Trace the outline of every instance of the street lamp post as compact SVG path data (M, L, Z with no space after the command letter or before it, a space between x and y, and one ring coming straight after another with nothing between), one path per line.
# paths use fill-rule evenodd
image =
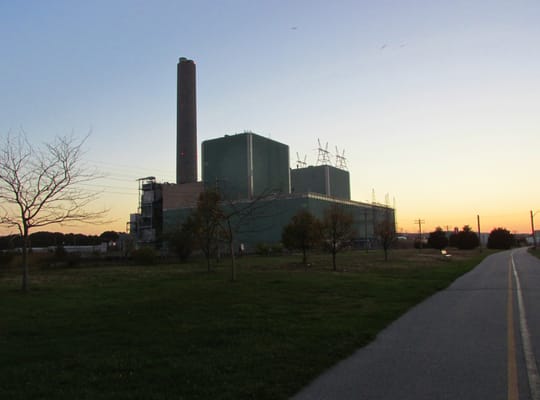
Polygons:
M534 217L538 211L534 213L533 213L532 209L530 212L531 224L532 233L533 241L533 249L536 249L537 245L536 237L535 234L534 221Z

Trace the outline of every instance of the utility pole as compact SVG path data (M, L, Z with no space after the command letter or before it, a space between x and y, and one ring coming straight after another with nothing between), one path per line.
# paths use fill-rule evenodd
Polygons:
M534 217L535 213L534 214L532 210L530 211L531 225L533 241L533 249L536 249L537 245L537 243L535 233L534 221Z
M368 232L368 211L366 208L364 212L365 224L365 245L366 253L370 252L369 251L369 247Z
M419 249L421 250L423 246L422 228L422 224L424 224L426 220L418 219L414 221L414 223L419 225L419 232L420 238Z
M481 234L480 221L480 217L477 213L477 223L478 235L480 246L480 251L482 248L482 239Z

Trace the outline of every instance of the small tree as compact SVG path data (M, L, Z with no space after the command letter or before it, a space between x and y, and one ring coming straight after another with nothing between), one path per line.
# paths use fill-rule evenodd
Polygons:
M180 261L184 261L188 259L191 254L196 240L195 235L197 227L195 219L193 215L189 215L186 219L181 225L179 229L169 235L169 244L173 249L180 259Z
M488 238L487 247L491 249L509 249L513 246L515 241L513 235L506 229L499 227L500 228L493 229L490 234Z
M32 229L51 225L78 222L96 223L101 221L106 211L92 211L88 208L97 197L99 193L87 191L81 185L100 178L96 171L90 170L82 164L83 146L87 137L79 140L72 136L58 137L52 142L36 148L28 140L22 132L16 137L9 135L0 142L0 223L8 226L17 228L23 240L22 250L23 266L22 289L26 292L29 287L28 260L29 234Z
M449 246L457 248L458 246L458 238L459 228L455 227L453 232L450 234L449 241Z
M119 240L119 236L118 232L114 231L104 231L99 237L100 241L105 241L103 242L111 243L111 242L115 243Z
M375 227L375 234L379 237L384 253L385 261L388 261L388 251L394 240L396 236L395 228L395 224L390 220L389 215Z
M480 242L477 234L472 230L470 226L465 225L462 230L457 233L455 239L455 244L458 249L468 250L473 249L479 246Z
M448 238L447 238L446 234L441 227L437 227L436 230L430 233L428 239L428 246L429 246L436 249L441 250L447 247L449 242Z
M220 223L221 223L224 215L220 203L221 199L219 193L213 190L204 190L199 196L194 216L194 222L192 226L195 238L199 247L205 256L207 263L208 273L211 269L211 258L216 248L218 243Z
M326 249L332 254L332 263L334 271L337 271L336 260L336 256L338 252L342 250L348 245L355 235L356 231L354 227L354 218L352 214L348 212L340 205L334 203L324 211L321 229L322 238Z
M223 207L223 212L221 220L221 235L227 243L231 260L231 281L236 281L236 263L235 250L236 238L238 234L249 232L250 220L257 219L268 218L267 212L271 201L275 193L273 190L267 190L262 192L253 199L236 201L228 200L222 201Z
M284 228L282 234L282 241L285 247L289 249L298 249L302 251L302 260L304 265L307 266L307 252L317 245L320 241L320 234L321 232L319 220L308 211L301 209L292 218L290 222Z

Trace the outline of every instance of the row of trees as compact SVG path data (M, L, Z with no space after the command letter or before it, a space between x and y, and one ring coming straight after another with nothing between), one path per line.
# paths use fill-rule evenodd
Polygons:
M460 231L452 233L448 238L446 233L441 227L437 227L436 230L430 233L427 242L428 246L437 249L441 250L449 246L461 249L468 250L476 248L480 245L480 240L477 234L472 230L470 226L466 225ZM488 238L487 247L493 249L508 249L516 245L514 236L507 229L499 227L492 230Z
M263 193L254 200L247 202L234 202L223 199L218 191L212 190L206 190L199 195L196 207L176 231L172 233L166 238L170 245L182 260L188 259L194 249L199 249L205 256L208 271L211 271L211 262L214 257L219 258L221 245L225 243L231 259L231 280L236 280L236 254L235 250L236 238L246 224L247 220L251 218L257 218L264 207L263 201L269 200L271 193Z
M219 256L220 245L226 243L231 260L231 280L235 279L235 264L236 236L250 224L245 224L249 218L265 218L258 211L264 209L262 200L269 200L263 196L249 202L229 202L221 198L219 192L212 190L207 190L200 194L196 208L184 221L177 231L170 235L167 239L170 245L182 260L186 260L194 249L199 249L205 256L208 271L211 270L212 259ZM337 254L344 249L350 247L353 239L357 236L353 214L338 204L332 204L325 210L320 220L305 209L300 209L282 231L282 244L286 249L302 251L302 262L307 265L307 253L314 248L321 248L329 252L332 256L332 269L337 270ZM395 237L395 227L389 215L375 227L375 232L385 252L385 260L388 256L387 253Z
M307 254L309 250L321 246L332 255L332 261L333 269L337 271L336 258L338 253L342 250L350 245L352 240L356 234L353 215L347 212L337 204L333 204L324 211L322 221L317 218L307 210L300 210L292 218L289 224L284 227L282 234L282 242L285 247L289 249L294 249L302 251L302 258L303 264L307 266Z
M39 247L62 246L79 246L98 245L104 242L114 242L118 241L119 233L114 231L106 231L99 235L91 235L68 233L40 231L38 232L30 233L28 242L31 248ZM0 250L11 250L17 248L22 248L23 244L23 238L19 235L8 235L0 237Z
M80 140L72 136L58 137L52 142L35 147L22 132L18 135L9 135L0 141L0 224L17 229L22 242L23 268L22 289L28 290L28 264L27 253L30 246L30 234L32 229L57 224L64 224L76 222L105 223L106 210L97 210L88 208L100 193L85 189L86 185L102 176L99 172L84 165L82 161L83 147L87 137ZM232 279L235 280L235 237L239 232L246 218L253 217L264 195L251 202L224 203L217 192L207 191L202 194L195 211L170 239L181 258L186 258L195 244L204 252L210 270L210 259L220 240L227 242L231 258ZM298 213L283 232L283 241L293 248L300 248L303 253L303 261L306 262L306 251L317 243L322 243L332 254L334 270L336 267L336 255L354 235L352 216L335 204L326 211L321 221L307 214ZM449 244L461 248L473 248L479 246L479 238L467 225L463 230L449 237ZM395 237L395 230L391 219L387 218L375 227L376 233L380 240L387 260L388 251ZM507 230L498 227L490 236L487 247L500 248L510 247L513 239ZM446 246L440 227L430 238L434 247Z
M307 265L307 252L312 249L317 247L321 247L332 254L332 259L333 269L337 270L336 261L336 256L341 250L350 246L352 240L356 237L357 233L354 227L354 216L337 204L333 204L324 211L321 221L306 210L300 210L283 229L282 240L283 245L289 249L294 249L302 251L302 259L304 264ZM385 260L388 260L388 251L394 241L396 233L393 221L389 214L375 226L375 234L379 240L385 255Z

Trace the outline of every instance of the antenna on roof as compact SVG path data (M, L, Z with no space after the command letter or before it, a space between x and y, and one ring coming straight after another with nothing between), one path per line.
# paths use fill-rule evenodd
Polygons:
M336 147L336 152L335 159L336 157L335 166L340 169L347 170L347 164L345 156L345 149L343 149L341 156L339 152L337 145Z
M306 163L307 155L305 155L303 161L301 159L298 152L296 153L297 157L296 168L303 168L307 167L307 161Z
M317 165L332 165L330 158L330 153L328 150L328 141L326 144L324 149L321 144L320 139L318 139L318 143L319 147L318 148L318 152Z

